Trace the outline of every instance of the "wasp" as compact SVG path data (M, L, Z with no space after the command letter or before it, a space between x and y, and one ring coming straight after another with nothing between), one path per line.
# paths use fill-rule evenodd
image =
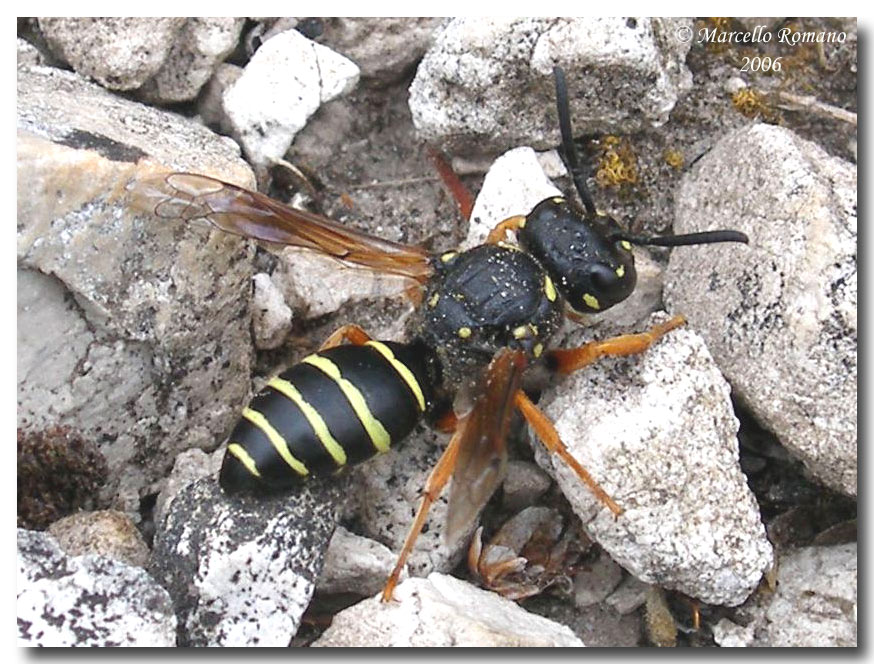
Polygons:
M684 321L679 315L643 333L625 335L565 350L548 347L565 316L604 311L629 297L636 283L632 244L669 246L748 241L746 235L732 230L658 237L630 235L611 217L597 212L574 146L564 71L554 68L558 114L564 157L583 207L564 197L547 198L528 213L500 221L483 244L463 252L431 253L422 248L388 241L347 227L321 215L289 207L266 196L202 175L178 172L139 180L133 187L137 206L165 219L202 220L223 231L272 244L309 248L344 263L402 277L422 294L411 338L405 342L374 340L357 325L345 325L328 337L319 350L272 379L250 402L230 436L219 479L226 492L286 490L310 476L329 475L397 446L423 418L453 434L424 486L421 504L381 597L388 602L431 506L452 477L447 533L458 533L471 522L501 483L507 455L505 441L513 412L519 411L543 444L568 464L605 507L617 516L623 511L566 449L552 424L522 389L522 375L533 363L544 362L554 372L569 374L603 357L639 353ZM452 399L464 390L468 399ZM507 242L511 231L517 243Z

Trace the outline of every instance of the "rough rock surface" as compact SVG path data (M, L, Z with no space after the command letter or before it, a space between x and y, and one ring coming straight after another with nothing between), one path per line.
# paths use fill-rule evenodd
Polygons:
M81 646L102 647L113 646L158 647L175 645L176 620L168 594L143 570L106 557L92 555L69 557L61 550L53 537L44 533L18 529L17 614L19 646Z
M330 536L334 528L342 483L335 481L309 481L300 490L284 495L227 497L212 478L205 478L187 486L174 497L157 531L151 571L170 593L179 619L179 645L198 646L287 646L298 628L301 617L311 598Z
M372 596L380 592L394 567L398 555L376 541L352 533L339 525L332 536L325 555L324 565L316 584L319 593L352 593L364 596ZM407 576L404 570L400 578L404 580Z
M160 170L197 170L252 187L252 171L239 159L237 147L189 120L116 97L70 72L40 67L18 69L18 425L39 429L60 423L97 443L109 466L109 481L103 492L104 502L136 513L143 488L165 474L178 451L211 445L232 426L248 393L251 347L249 301L251 294L251 246L234 237L133 212L124 189L134 178Z
M544 398L543 406L569 450L625 512L617 518L598 501L570 468L535 445L537 459L555 478L589 533L616 561L640 579L696 597L708 603L734 605L746 600L773 559L756 503L738 463L737 422L732 410L728 387L700 338L692 329L682 328L672 331L643 354L628 358L603 360L572 375ZM563 347L580 345L579 333ZM664 314L656 314L648 324L664 319Z
M448 442L448 436L423 428L412 435L397 448L354 469L350 490L363 534L386 545L396 554L400 551L419 504L422 490L432 469ZM446 541L445 536L451 480L430 510L426 528L419 537L407 563L411 576L424 576L433 571L450 572L466 553L468 543L477 523L472 523L452 541Z
M138 88L159 71L173 46L176 35L186 23L186 18L149 18L139 17L105 18L39 18L39 27L52 51L69 64L75 71L96 81L105 87L118 90L130 90Z
M149 550L142 536L130 518L124 513L112 510L102 510L93 512L81 512L71 515L53 523L48 529L48 533L55 537L60 547L70 556L94 554L116 559L132 566L145 567L148 561Z
M259 273L253 276L254 285L253 308L253 332L256 347L260 349L270 349L280 346L291 329L292 311L286 303L282 294L268 275L264 273Z
M666 278L665 299L671 309L686 314L703 336L720 367L741 399L764 425L825 484L848 495L856 495L857 459L857 301L856 170L851 164L827 155L824 151L781 127L754 125L728 135L700 160L683 182L678 199L676 233L719 227L731 227L748 233L751 244L742 251L702 251L680 248L672 253Z
M679 95L691 87L691 76L684 63L690 44L674 38L675 31L689 22L683 19L553 18L461 18L450 21L437 35L419 67L410 90L410 104L415 124L423 139L432 141L455 153L485 148L494 152L525 143L539 149L557 144L558 128L553 103L542 103L555 97L551 73L555 63L565 67L568 78L577 133L604 133L621 125L627 130L665 123ZM520 80L538 87L540 94L520 94ZM541 75L531 82L531 70Z
M137 92L138 96L147 100L160 103L174 103L194 100L220 64L236 47L244 22L242 18L211 17L207 18L188 18L175 37L173 44L159 70Z
M384 604L376 597L363 601L336 615L331 627L313 645L318 647L339 646L372 647L444 647L448 646L517 647L584 646L567 627L527 612L511 601L450 576L434 573L426 579L410 578L396 588L394 601Z
M828 547L807 547L786 553L778 560L777 589L773 596L768 595L748 611L747 624L743 627L724 618L714 627L714 638L723 647L751 646L760 647L857 647L857 545L853 543Z
M444 19L432 17L420 18L372 17L344 18L336 17L327 20L321 42L353 61L360 68L362 78L373 79L383 83L388 83L403 77L422 56L431 42L435 31Z
M324 103L353 89L358 82L359 70L351 61L323 46L307 39L295 30L288 30L268 39L251 59L240 76L224 93L224 107L235 135L252 161L261 165L270 165L285 154L298 131L302 129L311 115Z
M526 147L520 147L509 151L500 156L489 168L471 213L468 235L460 248L468 249L483 243L491 230L500 222L512 216L526 215L540 202L549 197L563 195L546 176L533 149Z

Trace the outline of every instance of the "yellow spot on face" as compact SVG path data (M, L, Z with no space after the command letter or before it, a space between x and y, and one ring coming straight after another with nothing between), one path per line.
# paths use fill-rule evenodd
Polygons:
M556 204L563 204L566 200L562 197L552 197L551 201Z
M631 243L626 240L622 240L619 245L624 249L628 251L632 251L632 247Z
M277 376L269 381L268 385L295 403L302 412L312 428L318 439L338 465L346 464L347 460L345 451L339 443L331 434L323 418L314 407L305 400L293 384Z
M545 274L544 283L544 292L547 298L551 302L555 302L557 295L556 290L553 282L549 276Z
M230 443L227 448L227 452L238 459L249 473L254 476L260 478L261 476L253 459L242 446L236 443Z
M329 377L338 385L367 432L375 448L380 452L385 452L389 450L391 441L389 434L383 425L372 414L360 390L342 376L340 371L336 364L327 358L314 354L305 358L301 361L319 369Z
M443 254L442 254L440 258L443 263L448 262L458 255L456 251L451 251Z
M519 326L512 331L513 337L516 339L521 339L529 335L529 328L525 326Z
M275 449L286 463L290 467L299 474L305 476L310 473L303 463L292 455L285 440L279 433L269 422L265 416L259 412L247 407L242 412L242 416L263 432Z
M625 273L625 270L624 265L620 265L615 271L616 275L620 278L624 277Z
M535 358L539 358L541 355L543 351L543 346L541 343L537 343L534 347L533 349L533 353Z
M395 357L390 348L378 341L370 341L365 345L369 345L381 353L412 390L418 403L420 411L424 412L426 408L425 398L421 388L413 372L405 365Z
M598 301L595 297L587 293L582 296L583 301L589 308L597 310L600 309L600 305Z
M437 304L439 300L440 294L435 292L428 302L428 306L433 309Z
M457 333L460 338L465 339L469 338L472 333L471 329L467 327L462 327L458 329Z

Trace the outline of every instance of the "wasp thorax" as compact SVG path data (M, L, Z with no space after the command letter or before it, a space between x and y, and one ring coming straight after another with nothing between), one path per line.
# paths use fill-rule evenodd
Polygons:
M555 197L544 200L532 210L518 234L519 241L526 251L536 258L552 278L557 289L575 311L588 313L602 311L626 299L636 286L636 274L631 246L628 242L613 239L622 229L614 219L606 215L586 214L570 205L565 198Z

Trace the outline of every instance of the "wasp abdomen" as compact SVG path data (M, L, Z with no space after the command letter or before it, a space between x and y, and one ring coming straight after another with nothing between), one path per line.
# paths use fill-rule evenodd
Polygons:
M389 449L409 434L430 405L433 382L429 374L427 353L418 352L411 344L371 341L364 345L345 345L317 352L269 381L244 410L230 437L220 476L220 484L227 491L287 488L307 477L331 474L348 465L361 462Z

